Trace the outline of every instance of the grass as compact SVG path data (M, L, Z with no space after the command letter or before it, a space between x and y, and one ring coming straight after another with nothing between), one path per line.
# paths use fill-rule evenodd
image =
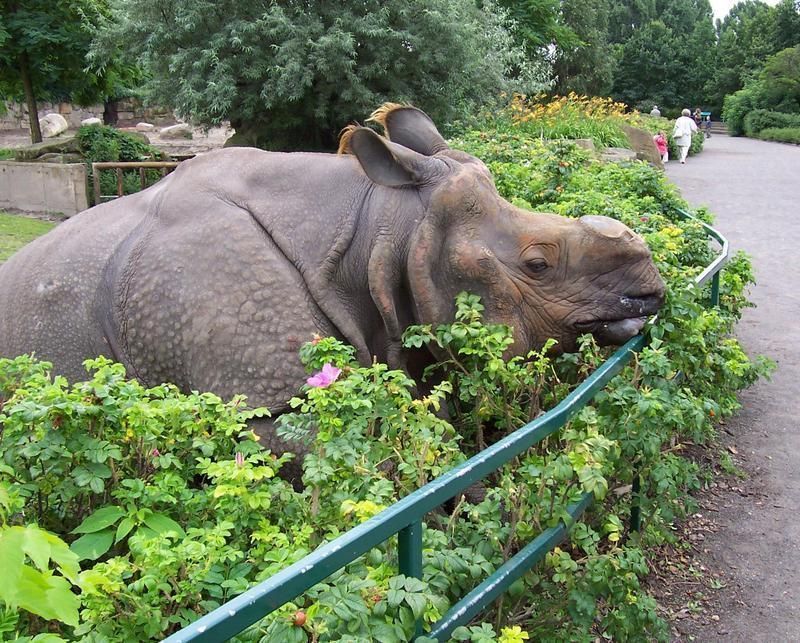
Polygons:
M7 148L0 148L0 160L8 160L14 158L14 150Z
M20 248L31 241L47 232L54 227L56 223L0 212L0 262L4 261Z

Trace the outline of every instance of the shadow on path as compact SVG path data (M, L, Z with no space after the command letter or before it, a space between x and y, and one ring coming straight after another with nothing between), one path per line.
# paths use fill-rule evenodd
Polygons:
M665 171L692 206L707 205L716 218L715 226L730 240L732 251L743 250L753 257L757 283L750 295L757 307L746 311L736 333L749 355L765 354L779 363L771 382L761 381L741 395L743 409L726 425L751 477L741 484L759 491L756 495L727 495L715 516L720 529L705 540L707 565L725 570L730 581L720 594L720 622L697 626L692 633L698 641L736 641L780 643L800 641L800 418L800 252L800 147L725 136L715 136L705 141L705 150L682 165L670 161Z

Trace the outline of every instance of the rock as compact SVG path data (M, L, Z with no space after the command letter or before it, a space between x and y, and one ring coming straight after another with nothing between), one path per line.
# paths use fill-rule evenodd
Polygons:
M610 148L606 148L601 152L600 157L602 161L619 163L632 161L637 159L636 153L631 149L611 147Z
M103 125L102 119L95 117L92 117L81 120L81 126L99 126Z
M78 141L75 136L70 136L28 146L15 150L15 160L20 161L28 161L33 160L45 154L52 153L62 154L65 153L75 153L80 152L80 146Z
M596 155L597 151L595 146L593 140L589 138L585 138L583 139L574 139L573 142L579 147L588 150L592 155Z
M653 135L647 131L627 125L623 125L622 128L629 142L631 148L636 154L636 158L647 162L660 169L664 169L663 163L653 140Z
M233 147L257 147L251 137L237 131L226 140L223 145L224 148Z
M150 140L148 136L143 133L139 132L126 130L126 133L131 137L139 140L146 144L150 145Z
M46 153L32 160L33 162L42 163L57 163L62 164L79 163L83 163L84 159L80 154L72 153Z
M139 122L135 127L136 130L140 132L149 132L155 130L155 125L145 122Z
M43 138L50 138L62 133L68 129L68 124L66 120L62 115L54 113L50 113L41 118L39 122Z
M192 138L192 129L190 125L184 123L180 123L175 125L167 127L161 129L159 134L162 138L173 139L183 138L190 139Z

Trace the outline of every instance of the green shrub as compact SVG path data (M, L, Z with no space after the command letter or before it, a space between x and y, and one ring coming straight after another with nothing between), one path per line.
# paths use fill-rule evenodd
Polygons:
M161 151L145 142L140 136L106 126L82 126L76 135L79 141L81 151L87 162L89 183L92 184L93 176L91 164L95 162L111 162L120 161L125 162L163 160L164 155ZM125 170L123 174L123 194L131 194L141 190L141 178L138 170ZM100 180L101 196L117 195L117 179L114 171L101 171ZM152 184L162 177L157 170L150 169L145 172L146 184Z
M758 138L765 140L788 143L800 144L800 127L788 127L786 128L768 128L761 130L758 134Z
M744 123L744 132L747 136L754 137L760 132L765 129L769 129L800 128L800 114L792 114L762 109L757 109L750 112L745 116Z
M745 130L745 116L756 108L758 100L756 88L752 87L747 87L725 97L723 105L722 117L727 127L729 134L733 136L740 136L744 134Z

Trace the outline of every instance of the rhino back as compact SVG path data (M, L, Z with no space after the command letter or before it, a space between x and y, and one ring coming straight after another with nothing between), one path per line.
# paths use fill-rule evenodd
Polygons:
M404 190L375 189L353 158L322 154L283 154L235 148L205 154L182 164L173 174L144 192L82 213L29 247L0 271L0 352L9 356L33 350L55 363L57 371L74 378L83 375L82 360L103 353L125 364L131 374L149 385L170 380L185 389L211 390L225 396L245 392L254 403L275 407L288 399L305 378L296 350L316 333L339 336L355 346L365 363L383 341L381 318L371 299L367 273L373 239L389 236L403 245L397 226L411 225Z
M54 362L58 371L73 378L80 378L86 374L80 363L88 357L102 353L109 354L101 329L93 318L93 307L99 280L113 251L140 223L146 210L144 204L154 196L152 192L101 205L77 215L21 249L0 267L0 356L10 357L33 351L42 359Z
M223 396L245 393L253 403L279 410L307 377L297 355L300 345L317 334L339 336L357 345L367 343L344 302L354 292L350 282L342 286L343 256L363 254L353 245L357 230L368 236L369 220L362 209L366 184L352 160L329 155L307 154L274 154L242 148L210 153L182 164L171 177L148 215L116 249L103 278L101 301L105 305L107 336L131 374L148 383L170 381L185 389L211 390ZM366 298L369 294L365 276L367 257L364 251L360 277ZM352 305L367 315L365 306Z

